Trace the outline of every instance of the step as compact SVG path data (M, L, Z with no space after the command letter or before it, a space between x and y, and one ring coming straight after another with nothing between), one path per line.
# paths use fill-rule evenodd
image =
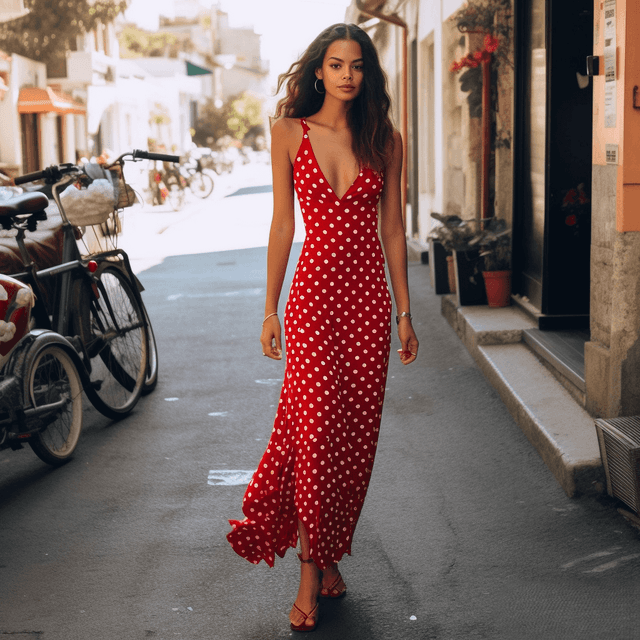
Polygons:
M585 380L584 355L584 345L588 338L583 333L572 331L542 331L538 329L527 329L523 335L525 343L561 375L565 377L583 393L586 389Z
M569 393L523 343L478 346L475 358L484 374L496 389L517 423L541 456L567 495L573 496L594 491L594 482L602 482L602 466L595 427L593 418L575 402Z

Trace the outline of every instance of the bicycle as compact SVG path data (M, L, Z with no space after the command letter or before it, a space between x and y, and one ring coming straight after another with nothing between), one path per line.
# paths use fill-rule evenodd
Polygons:
M23 271L0 277L0 283L15 282L13 298L21 291L35 292L35 299L23 306L29 309L28 320L21 318L20 331L14 321L11 349L0 362L0 447L20 448L27 441L39 457L50 464L60 464L73 453L81 430L81 393L82 389L97 410L113 420L122 417L133 409L143 392L150 392L157 383L158 359L154 335L141 295L143 287L133 273L126 253L117 247L82 256L76 241L75 228L84 224L101 224L113 213L113 205L127 206L132 204L131 191L124 181L122 170L125 158L175 161L177 157L135 150L119 157L109 168L117 174L120 200L104 211L65 207L60 191L79 179L86 185L87 177L78 166L63 164L17 178L14 183L21 184L42 178L53 186L52 194L61 218L59 232L62 237L61 255L57 263L38 269L27 249L24 232L36 230L39 221L46 219L47 197L38 193L24 194L0 205L0 225L17 230L15 239ZM64 419L54 438L45 439L49 424L32 426L33 419L46 415L49 422L60 419L64 411ZM40 406L37 402L52 395L58 399Z
M207 198L212 192L214 188L214 182L212 177L204 172L201 157L194 157L193 154L189 153L185 162L180 165L180 174L185 180L193 195L201 199Z
M26 442L43 461L52 465L62 464L72 455L77 445L82 428L82 392L84 384L89 384L86 375L81 376L82 363L76 349L70 340L52 331L32 328L35 298L29 286L10 276L0 275L0 314L5 319L0 322L0 448L21 449ZM50 202L43 194L33 193L0 203L0 224L4 229L13 228L23 237L26 229L33 230L44 217L44 210ZM22 240L18 248L23 249Z
M182 209L185 199L185 188L187 185L186 179L181 175L179 166L176 168L175 164L164 161L161 176L167 192L166 198L168 199L171 206L174 211L178 211Z

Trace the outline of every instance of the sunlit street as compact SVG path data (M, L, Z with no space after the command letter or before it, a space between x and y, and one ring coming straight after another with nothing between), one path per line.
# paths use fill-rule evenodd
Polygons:
M3 0L0 11L0 640L286 640L310 631L320 640L635 640L639 637L640 503L640 115L640 2L627 0Z

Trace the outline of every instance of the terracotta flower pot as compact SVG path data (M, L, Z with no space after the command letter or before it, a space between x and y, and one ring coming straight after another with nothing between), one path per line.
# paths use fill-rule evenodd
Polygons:
M483 274L487 296L488 306L493 307L505 307L510 305L511 293L511 270L503 271L484 271Z
M448 281L450 293L457 293L456 278L454 260L454 256L446 256L447 263Z

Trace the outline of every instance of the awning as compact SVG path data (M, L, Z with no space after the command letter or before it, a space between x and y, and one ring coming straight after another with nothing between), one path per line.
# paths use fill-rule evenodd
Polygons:
M42 113L53 112L63 114L86 114L86 107L69 96L61 92L57 92L49 87L43 88L29 87L20 90L18 102L18 112L22 114L31 113Z
M186 76L208 75L213 73L211 70L201 67L190 62L186 61Z

